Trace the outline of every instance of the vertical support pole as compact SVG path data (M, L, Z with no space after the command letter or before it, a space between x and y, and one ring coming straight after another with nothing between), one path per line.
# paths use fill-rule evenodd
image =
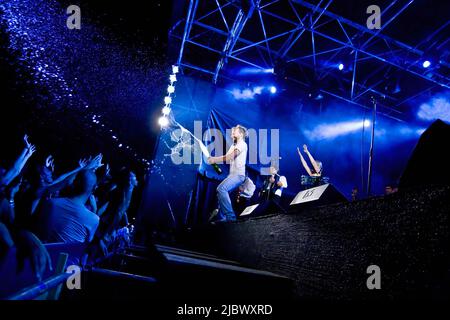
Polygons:
M371 142L369 154L368 174L367 187L367 196L371 196L372 180L372 173L373 155L374 147L375 131L376 117L377 103L376 98L372 97L373 108L372 123Z

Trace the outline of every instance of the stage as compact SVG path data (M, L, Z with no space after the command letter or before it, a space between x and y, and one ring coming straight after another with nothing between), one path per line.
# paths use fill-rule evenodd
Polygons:
M429 187L414 189L391 195L348 203L316 207L294 213L265 216L231 223L195 228L181 236L179 240L185 247L222 256L251 267L276 273L292 279L295 284L295 298L300 299L362 300L446 299L450 297L448 253L449 249L450 187ZM381 290L369 290L366 283L371 274L366 271L370 265L379 266L381 273Z

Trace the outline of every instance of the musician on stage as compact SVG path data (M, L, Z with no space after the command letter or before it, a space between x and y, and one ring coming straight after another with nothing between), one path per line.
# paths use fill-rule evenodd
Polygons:
M230 168L229 175L221 182L217 188L217 194L219 206L218 215L218 222L236 221L236 216L234 212L229 194L229 192L237 188L245 181L246 175L245 168L246 164L247 150L248 148L245 139L247 135L247 129L240 125L238 125L231 130L231 136L234 142L228 151L224 156L212 157L208 157L208 163L211 164L222 162L224 161L230 164Z
M322 162L318 160L315 160L314 158L309 151L307 146L305 143L303 146L303 150L307 155L312 165L312 168L309 167L298 147L297 148L298 153L303 166L309 176L314 177L321 177L322 175L323 168L322 166Z
M239 214L242 213L245 208L249 206L251 202L251 197L252 199L256 187L252 180L248 177L247 177L242 185L240 185L238 189L238 193L236 198L235 209Z
M286 177L279 174L277 168L272 165L269 169L270 173L265 180L261 191L260 192L260 200L273 200L279 207L283 189L288 187Z
M298 147L297 150L300 157L301 162L304 168L308 174L308 176L302 176L302 185L307 188L314 187L327 183L328 178L323 176L323 169L322 162L318 160L314 159L314 158L309 151L307 145L303 145L303 150L308 157L312 165L312 168L309 167Z

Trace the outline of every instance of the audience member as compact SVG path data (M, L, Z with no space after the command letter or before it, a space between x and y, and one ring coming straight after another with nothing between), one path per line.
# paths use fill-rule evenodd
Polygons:
M97 179L93 169L85 169L78 172L73 183L72 193L69 197L49 199L44 202L36 218L36 233L44 242L63 242L67 243L80 242L87 242L91 241L95 233L99 223L99 217L93 212L87 209L86 204L93 192L96 185Z
M23 268L27 258L36 276L40 280L45 271L52 268L51 260L46 248L41 241L48 243L54 242L73 243L92 243L91 248L95 247L105 253L112 242L123 235L129 236L128 223L127 211L130 205L133 191L137 184L136 174L123 168L114 180L111 174L109 165L103 166L101 153L94 158L80 160L78 167L54 179L55 167L55 160L52 155L47 156L44 163L36 166L31 170L23 170L31 156L35 153L36 147L30 143L27 134L23 139L25 147L10 169L0 168L0 260L7 256L9 251L15 248L19 269ZM96 241L92 241L95 235Z

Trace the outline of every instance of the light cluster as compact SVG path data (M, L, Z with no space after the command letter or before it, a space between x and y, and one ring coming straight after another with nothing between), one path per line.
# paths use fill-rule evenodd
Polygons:
M164 106L161 111L162 115L158 120L158 124L163 128L168 126L169 124L169 116L171 111L172 97L175 91L175 87L174 84L177 80L176 75L179 71L179 67L177 65L173 65L172 68L172 73L169 77L170 84L169 85L167 89L167 96L165 96L164 101Z

